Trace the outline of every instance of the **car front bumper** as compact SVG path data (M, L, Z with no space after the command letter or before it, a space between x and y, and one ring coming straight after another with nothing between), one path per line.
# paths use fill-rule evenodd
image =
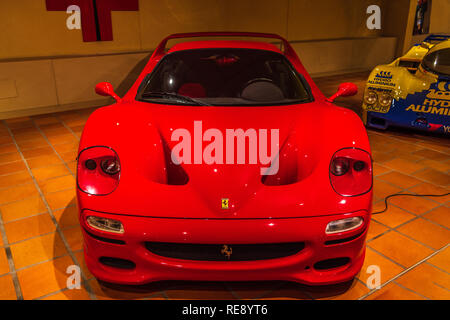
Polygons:
M112 214L84 210L79 214L83 232L86 264L91 273L98 279L108 282L134 285L163 280L233 281L276 280L292 281L310 285L326 285L350 280L359 272L363 264L365 251L365 240L371 216L366 210L356 211L351 213L302 218L266 219L186 219L152 218ZM253 244L299 242L304 242L304 249L295 254L280 258L249 261L233 261L232 255L229 261L202 261L168 258L150 252L145 245L146 241L153 242L186 243L195 244ZM126 231L122 234L115 234L94 229L86 224L86 218L89 214L121 221ZM362 216L365 222L357 229L341 233L325 235L325 227L331 221L353 216ZM124 269L108 266L100 262L101 257L125 259L133 262L136 266L131 269ZM349 262L342 266L319 270L314 267L317 262L336 258L348 258Z

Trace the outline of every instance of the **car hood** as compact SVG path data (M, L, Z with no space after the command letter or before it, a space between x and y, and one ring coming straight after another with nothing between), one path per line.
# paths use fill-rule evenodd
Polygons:
M154 217L181 218L266 218L297 217L328 214L353 210L344 199L332 190L328 175L329 162L334 152L344 147L356 146L369 151L367 136L359 118L351 111L328 104L316 102L298 105L261 107L220 107L159 105L140 102L133 102L102 108L96 111L88 120L80 144L80 150L90 146L101 145L112 147L119 154L122 170L118 188L109 196L93 197L79 192L79 200L83 208L107 212ZM202 141L202 135L212 128L223 135L223 158L225 163L229 150L226 146L226 130L255 130L260 152L260 130L278 130L278 155L279 169L276 175L262 176L261 169L269 167L260 163L259 153L255 163L250 163L248 143L245 149L246 153L245 164L238 164L234 157L234 164L207 164L201 155L210 141ZM170 153L181 140L175 139L180 130L191 134L192 163L172 164ZM235 142L234 154L238 152ZM268 147L270 152L270 133Z

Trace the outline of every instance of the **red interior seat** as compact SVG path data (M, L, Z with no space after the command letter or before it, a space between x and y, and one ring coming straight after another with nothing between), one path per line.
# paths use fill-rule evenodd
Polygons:
M206 97L206 93L205 89L201 84L197 83L185 83L179 88L178 93L179 94L185 96L187 96L193 98L199 98Z

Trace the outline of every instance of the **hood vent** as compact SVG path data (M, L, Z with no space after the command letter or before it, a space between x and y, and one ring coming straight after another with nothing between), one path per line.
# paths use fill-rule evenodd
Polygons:
M172 162L171 157L171 150L168 145L164 138L161 135L161 139L163 147L165 160L165 166L167 177L167 185L185 185L189 182L189 177L181 165L177 165Z
M279 159L279 168L278 172L274 175L270 175L262 176L261 182L265 185L270 186L276 186L287 185L295 183L299 181L298 162L298 149L292 141L292 136L282 146L280 150L278 155Z

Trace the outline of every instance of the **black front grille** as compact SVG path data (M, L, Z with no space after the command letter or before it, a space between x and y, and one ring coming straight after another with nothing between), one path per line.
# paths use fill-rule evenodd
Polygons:
M305 246L303 242L289 243L253 244L229 244L225 245L219 244L195 244L173 243L150 242L145 243L147 249L154 254L165 257L188 260L207 261L245 261L262 260L280 258L293 255L303 250Z

